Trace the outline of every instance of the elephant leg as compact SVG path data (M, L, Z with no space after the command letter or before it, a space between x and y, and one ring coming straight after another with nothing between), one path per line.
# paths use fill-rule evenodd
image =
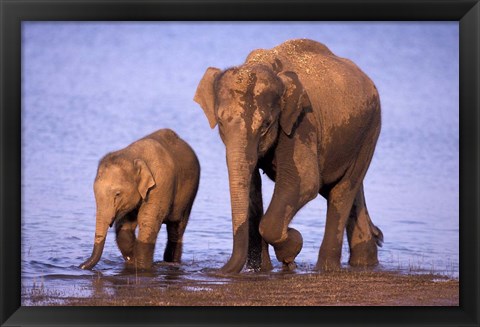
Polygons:
M383 239L383 235L380 229L373 224L371 220L367 209L364 195L363 184L362 184L355 198L346 227L348 243L349 241L350 255L349 264L352 266L372 266L378 264L377 246L381 246Z
M268 243L265 242L260 234L259 229L260 221L263 215L263 207L262 192L261 177L258 169L255 169L253 173L250 190L250 198L248 220L249 218L249 241L248 246L247 267L256 271L260 270L263 271L269 271L273 269L268 251Z
M275 187L272 199L266 212L260 222L260 233L265 241L274 247L275 253L278 260L283 263L286 268L291 269L295 267L294 260L303 247L303 236L296 230L288 226L295 214L307 203L316 197L319 191L319 177L315 139L310 138L312 134L298 128L295 137L288 137L281 132L276 152L276 170Z
M331 189L327 197L327 214L324 237L320 248L318 261L316 267L317 270L336 270L340 268L341 254L343 242L343 235L345 231L347 222L351 211L356 209L352 208L355 200L363 184L363 180L373 155L374 147L375 142L371 142L367 137L363 146L360 150L357 158L345 173L343 178ZM375 130L371 135L372 139L376 140Z
M168 237L167 244L164 253L164 262L180 262L182 253L183 245L183 236L187 223L186 219L181 219L183 220L172 222L166 222L167 227L167 231Z
M345 229L356 193L356 188L353 192L350 188L351 186L347 180L336 185L330 192L327 201L327 215L324 236L319 253L319 258L316 267L317 270L331 271L340 269L341 254L343 241L343 236Z
M285 202L275 201L273 199L265 215L260 222L260 232L263 238L267 243L273 245L277 259L286 266L291 266L294 262L294 260L303 247L303 239L300 233L296 230L292 228L288 228L288 225L299 208L292 207Z
M291 192L299 187L286 187L277 182L271 202L267 210L260 222L260 233L265 241L274 247L275 253L278 260L283 263L285 267L294 267L294 260L303 247L303 239L301 235L297 230L287 227L294 216L308 201L302 201L298 193ZM291 186L296 184L294 182Z
M156 240L162 223L166 215L165 213L159 210L153 205L146 208L141 208L138 217L138 235L134 250L134 255L136 268L141 269L149 269L152 265Z
M121 219L115 222L116 241L119 248L121 252L123 257L127 263L133 262L135 241L136 241L135 230L137 225L136 218L136 212L134 213L130 213Z

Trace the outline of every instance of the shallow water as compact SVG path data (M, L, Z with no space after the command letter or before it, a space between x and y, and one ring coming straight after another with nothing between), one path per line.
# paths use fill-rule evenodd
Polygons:
M118 149L159 128L171 127L195 149L202 167L200 185L185 236L181 279L210 277L203 269L219 267L229 259L232 243L229 192L224 148L216 130L211 130L201 108L192 100L197 84L208 66L224 68L241 63L254 48L270 48L288 39L304 37L324 42L337 55L351 59L371 77L379 89L382 105L382 131L365 183L366 201L374 223L382 229L386 241L379 252L380 269L439 273L458 276L459 202L458 22L429 23L76 23L25 22L22 27L22 282L25 287L41 282L52 288L72 289L98 276L123 276L123 263L111 229L108 235L104 253L94 272L81 270L76 267L90 255L94 236L95 208L92 185L98 161L107 152ZM304 246L297 260L299 273L309 272L316 262L325 224L326 202L319 196L300 211L291 224L303 234ZM163 228L157 242L155 260L161 261L167 232ZM274 184L263 176L264 206L268 206ZM345 243L342 262L348 262L348 252ZM162 267L158 272L158 278L168 278ZM276 271L281 268L270 250Z

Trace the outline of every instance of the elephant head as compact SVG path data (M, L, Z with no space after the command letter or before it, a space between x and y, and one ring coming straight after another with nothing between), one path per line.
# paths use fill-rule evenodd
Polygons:
M102 254L108 229L114 222L139 206L142 201L146 199L149 189L155 186L155 182L151 172L144 160L138 159L131 160L117 154L109 154L103 158L100 162L94 184L94 191L96 203L96 224L94 244L92 256L79 266L83 269L90 269L97 264Z
M212 129L218 124L220 136L226 147L227 164L228 168L234 239L232 256L227 264L222 269L228 272L237 272L241 270L247 258L248 226L248 219L249 197L252 175L258 161L268 150L274 146L280 133L291 134L308 98L296 73L290 71L275 73L273 69L265 65L256 63L252 64L247 63L241 66L232 68L222 71L216 68L208 68L198 86L194 99L202 108Z

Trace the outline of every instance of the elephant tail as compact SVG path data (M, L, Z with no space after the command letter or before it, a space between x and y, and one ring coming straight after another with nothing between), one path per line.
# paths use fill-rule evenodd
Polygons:
M382 247L384 239L382 231L370 221L370 227L372 234L375 239L377 246Z

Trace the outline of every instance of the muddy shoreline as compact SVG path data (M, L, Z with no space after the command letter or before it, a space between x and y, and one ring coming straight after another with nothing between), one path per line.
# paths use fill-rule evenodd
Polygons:
M204 281L198 280L167 281L143 276L127 277L93 277L91 287L93 291L89 296L82 295L76 296L62 294L60 290L53 290L46 287L27 288L22 290L22 305L109 306L459 306L459 279L431 274L415 274L409 275L396 272L358 271L347 270L333 273L311 274L301 274L291 273L268 275L245 274L234 278Z

